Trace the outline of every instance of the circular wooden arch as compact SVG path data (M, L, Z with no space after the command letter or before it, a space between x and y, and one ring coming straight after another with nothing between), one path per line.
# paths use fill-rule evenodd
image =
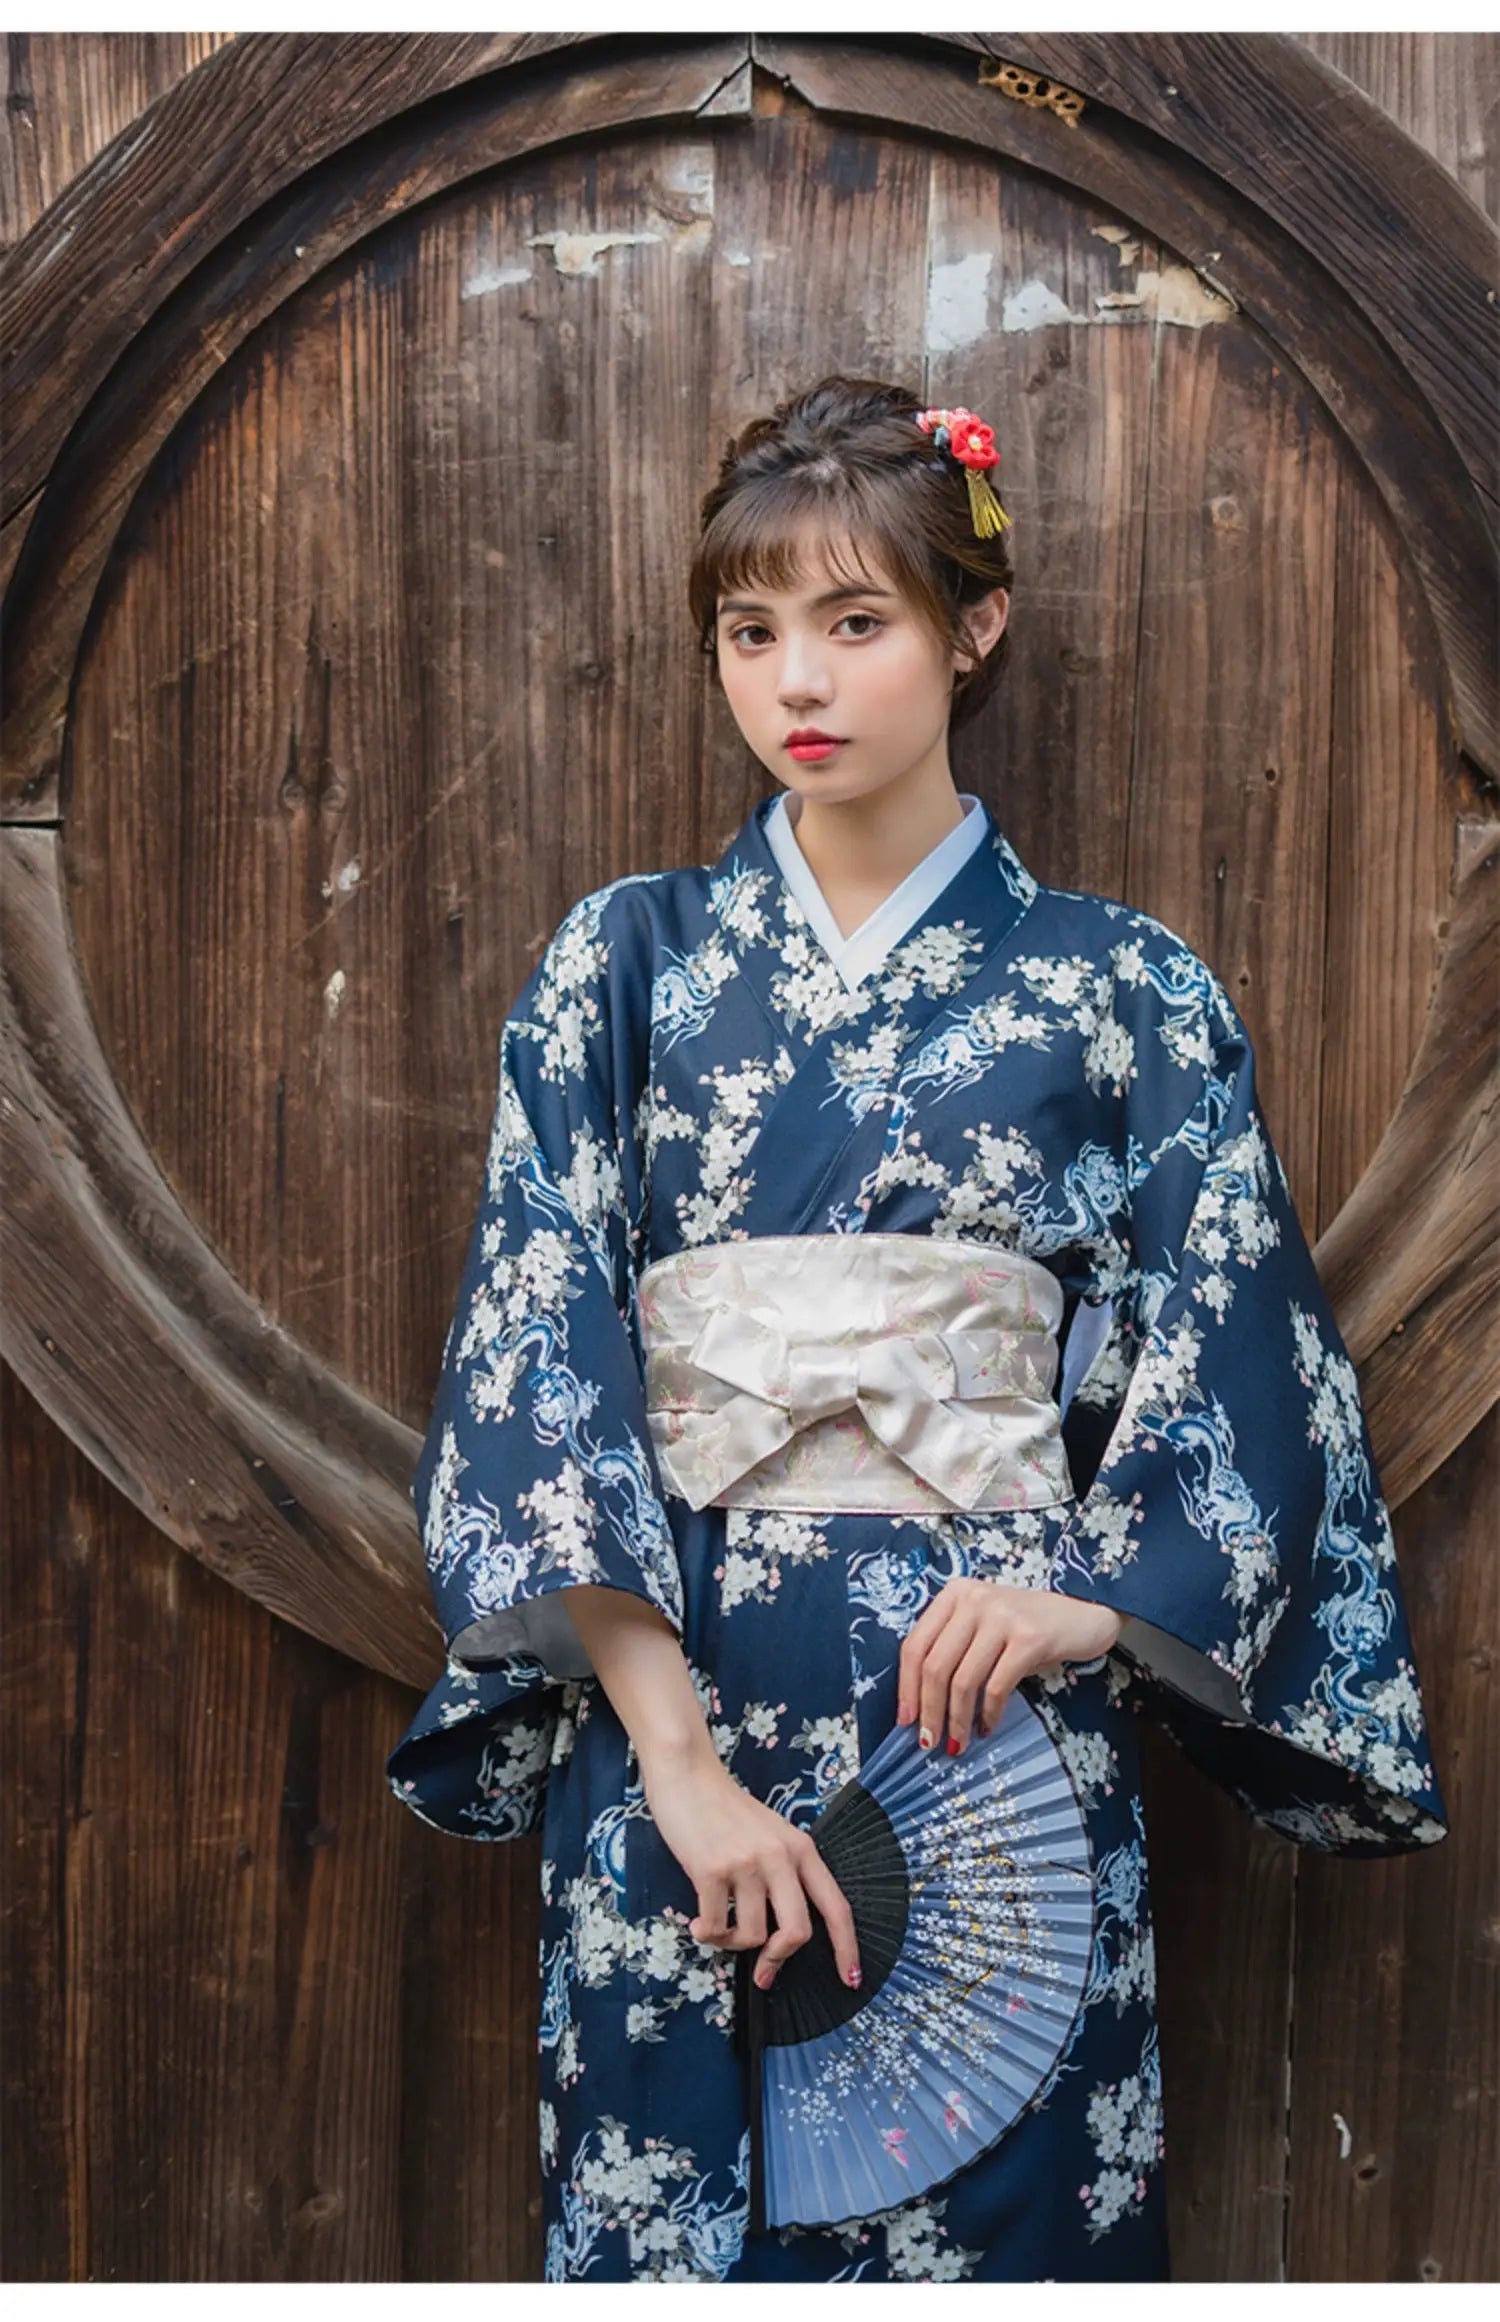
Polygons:
M467 177L580 135L748 113L754 63L823 111L956 140L1052 174L1139 220L1248 310L1319 392L1405 535L1444 653L1456 741L1491 792L1500 768L1492 647L1497 612L1494 231L1441 170L1350 85L1290 39L1203 36L963 36L887 41L558 36L250 35L219 50L98 157L10 257L0 289L10 453L3 501L5 886L6 1355L58 1423L172 1537L267 1606L372 1666L425 1685L439 1648L407 1493L417 1435L343 1382L258 1307L206 1243L162 1177L115 1084L71 950L63 867L69 693L101 575L141 477L186 410L254 328L321 269L379 227ZM1496 1398L1493 1310L1497 1151L1495 910L1500 834L1492 823L1457 861L1439 978L1402 1100L1359 1186L1317 1247L1318 1264L1360 1375L1387 1497L1395 1505L1430 1475ZM161 1424L144 1444L118 1419L109 1381L124 1363ZM205 188L187 129L212 117L228 164ZM1377 253L1368 234L1394 183L1405 205Z

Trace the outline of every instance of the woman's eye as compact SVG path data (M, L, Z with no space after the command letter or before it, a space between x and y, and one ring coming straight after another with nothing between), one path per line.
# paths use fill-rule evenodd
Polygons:
M764 624L749 622L741 625L730 632L731 642L753 645L755 635L770 635L769 631ZM868 636L884 626L880 617L866 612L857 612L843 616L837 626L841 627L850 621L869 623L871 627L860 632L861 637Z

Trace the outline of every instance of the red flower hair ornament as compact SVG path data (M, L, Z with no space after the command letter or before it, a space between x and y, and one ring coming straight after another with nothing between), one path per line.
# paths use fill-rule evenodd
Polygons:
M979 537L992 537L1013 523L1001 505L984 471L997 466L1001 456L995 445L993 429L965 407L943 408L931 407L916 414L916 425L931 437L938 450L958 461L966 470L973 527Z

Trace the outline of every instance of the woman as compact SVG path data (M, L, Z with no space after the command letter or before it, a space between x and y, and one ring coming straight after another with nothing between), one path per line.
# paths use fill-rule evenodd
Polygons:
M543 1831L542 2153L549 2279L1162 2279L1167 2273L1152 1945L1134 1718L1148 1712L1257 1818L1299 1842L1359 1855L1411 1850L1444 1835L1392 1546L1356 1385L1258 1106L1249 1036L1209 967L1159 921L1101 897L1041 886L980 800L954 788L947 739L999 677L1013 579L985 424L888 385L832 377L741 433L706 499L689 594L702 643L748 745L779 784L715 863L617 880L571 910L505 1024L487 1177L414 1489L449 1665L389 1762L395 1794L436 1827L479 1838ZM1002 2134L950 2174L856 2216L752 2224L739 1955L767 1991L821 1921L852 1991L862 1970L849 1904L807 1829L897 1725L960 1760L1019 1695L1067 1772L1086 1837L1093 1915L1086 1977L1065 2035Z

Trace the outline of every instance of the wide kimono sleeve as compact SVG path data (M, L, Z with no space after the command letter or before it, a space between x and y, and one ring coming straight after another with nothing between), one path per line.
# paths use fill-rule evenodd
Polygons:
M1185 1112L1157 1119L1153 1094L1133 1104L1131 1151L1138 1172L1129 1211L1137 1295L1126 1331L1126 1386L1096 1469L1057 1543L1053 1586L1113 1607L1124 1619L1118 1646L1137 1704L1165 1724L1186 1754L1262 1822L1305 1844L1365 1856L1411 1850L1445 1836L1445 1810L1434 1773L1392 1535L1354 1370L1332 1315L1257 1099L1251 1039L1224 989L1200 961L1203 1002Z
M574 1584L604 1584L647 1600L682 1634L681 1576L646 1421L634 1302L634 1261L646 1197L634 1130L649 1035L650 963L643 919L617 884L573 907L519 998L500 1038L498 1087L483 1182L430 1417L412 1485L432 1592L447 1646L447 1669L386 1764L394 1794L432 1824L465 1836L509 1839L537 1827L561 1711L573 1708L592 1667L562 1598Z

